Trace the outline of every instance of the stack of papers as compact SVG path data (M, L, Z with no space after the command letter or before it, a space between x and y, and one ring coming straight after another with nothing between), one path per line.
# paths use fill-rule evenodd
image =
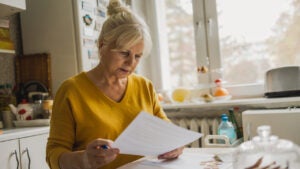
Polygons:
M177 148L182 147L200 138L201 134L196 132L185 129L163 120L159 118L144 112L141 112L125 130L121 134L115 141L112 146L120 149L120 153L123 154L137 155L146 156L157 156L164 153L171 151Z
M156 158L148 158L146 157L118 168L119 169L232 169L232 162L233 162L230 154L227 154L225 158L219 158L223 161L217 161L215 158L215 154L210 153L190 152L184 152L182 155L175 159L171 160L160 160Z

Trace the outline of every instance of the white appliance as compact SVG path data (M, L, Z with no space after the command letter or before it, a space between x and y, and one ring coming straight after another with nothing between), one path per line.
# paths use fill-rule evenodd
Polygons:
M251 110L247 110L243 112L242 113L243 133L244 135L244 141L246 141L251 140L254 136L258 135L257 134L256 130L258 126L263 125L270 125L271 127L271 134L277 136L282 139L287 139L299 145L300 145L300 109L298 108L288 108L286 109L271 109Z
M106 16L106 7L108 0L27 0L26 3L27 9L20 14L23 49L23 54L44 53L50 53L52 65L53 95L55 93L62 82L66 79L80 72L89 70L99 63L99 58L98 60L97 39L102 25ZM39 65L31 65L35 67Z
M276 68L269 70L266 72L265 83L265 96L268 97L277 97L296 96L300 96L300 66L285 66L287 67L282 67Z

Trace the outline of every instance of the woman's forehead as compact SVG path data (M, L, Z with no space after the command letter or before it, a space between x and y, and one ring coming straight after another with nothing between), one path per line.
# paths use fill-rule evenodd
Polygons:
M128 45L124 45L124 46L119 48L115 48L112 46L111 45L111 50L122 50L135 51L137 53L143 53L144 47L144 42L142 41L137 42L136 44Z

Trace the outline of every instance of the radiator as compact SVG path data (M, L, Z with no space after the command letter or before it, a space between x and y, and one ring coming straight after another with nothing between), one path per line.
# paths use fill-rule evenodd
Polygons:
M180 117L181 118L177 117L169 119L175 124L179 126L187 129L190 130L201 133L203 134L201 138L200 139L195 141L188 145L186 146L188 147L195 148L200 147L204 147L204 139L206 135L215 135L217 134L217 130L220 122L219 117L212 118L198 117Z

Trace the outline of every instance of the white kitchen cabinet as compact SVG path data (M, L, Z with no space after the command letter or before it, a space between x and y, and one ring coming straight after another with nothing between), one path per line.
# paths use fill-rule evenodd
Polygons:
M42 133L32 134L32 132L28 130L29 131L23 131L19 133L14 133L19 135L19 137L6 140L2 141L0 140L0 151L1 149L0 158L1 164L0 168L3 169L49 169L49 168L46 162L46 145L48 137L48 133ZM4 133L2 136L5 136L5 130Z
M0 0L0 18L6 17L10 15L14 14L18 12L20 12L26 9L26 1L24 0Z
M9 140L11 141L6 141L0 142L0 148L1 152L0 154L1 168L4 169L20 169L20 161L19 146L18 140Z
M44 134L42 135L32 136L30 137L19 139L20 151L20 156L22 169L45 169L49 168L46 162L46 146L48 135L49 134Z

